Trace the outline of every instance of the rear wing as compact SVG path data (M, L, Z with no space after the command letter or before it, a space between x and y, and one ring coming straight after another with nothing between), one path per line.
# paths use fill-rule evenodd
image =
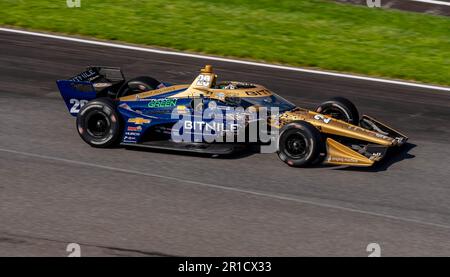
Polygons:
M82 107L89 101L99 97L103 97L107 96L114 97L118 89L122 86L125 81L125 78L120 68L112 67L92 66L87 68L87 70L66 80L60 80L56 81L58 88L71 115L76 116Z

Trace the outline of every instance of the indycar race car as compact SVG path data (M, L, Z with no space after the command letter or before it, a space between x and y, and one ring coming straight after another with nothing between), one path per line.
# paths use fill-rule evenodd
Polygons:
M291 166L300 167L322 163L355 166L370 166L384 157L388 149L402 145L408 140L406 136L369 116L364 115L360 118L358 111L353 103L342 97L333 98L320 104L314 111L300 108L264 87L256 84L233 81L218 82L211 66L207 64L191 84L174 85L162 82L150 77L144 76L126 80L120 68L106 67L90 67L85 71L67 80L58 80L57 85L71 115L76 116L76 124L78 133L85 142L94 147L130 146L221 155L229 154L252 145L267 147L277 153L281 160Z

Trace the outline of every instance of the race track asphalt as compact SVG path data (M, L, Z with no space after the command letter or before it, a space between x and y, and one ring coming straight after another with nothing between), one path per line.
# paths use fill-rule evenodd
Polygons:
M449 146L450 92L227 63L125 50L0 32L0 241L0 256L66 256L67 243L80 243L83 256L301 256L367 256L366 246L373 242L380 244L382 256L450 256L450 150ZM83 142L76 132L74 118L69 115L56 87L55 80L67 78L81 71L88 65L121 66L127 76L150 75L167 82L189 83L203 65L211 62L221 79L243 80L262 84L302 107L313 108L322 101L335 96L344 96L355 102L361 112L375 117L402 131L410 137L409 144L401 151L375 168L363 169L343 167L291 168L280 161L275 154L244 155L231 158L219 158L122 149L93 149Z

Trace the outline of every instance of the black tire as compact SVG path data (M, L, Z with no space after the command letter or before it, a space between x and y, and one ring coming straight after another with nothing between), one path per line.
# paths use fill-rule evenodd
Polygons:
M161 82L151 77L145 76L141 76L132 79L124 83L118 91L116 97L117 98L131 95L143 92L152 90L157 89Z
M346 122L351 124L358 125L359 121L359 113L355 105L349 100L345 98L341 97L336 97L322 103L316 108L316 112L326 115L332 116L332 117Z
M278 144L278 154L279 158L290 166L297 167L306 167L320 161L321 154L325 152L325 145L322 137L319 131L314 126L307 122L301 121L296 121L286 125L281 129Z
M89 102L85 105L83 107L78 114L76 123L78 132L80 136L85 142L94 147L104 148L116 146L121 138L123 125L120 117L112 100L108 98L99 98Z

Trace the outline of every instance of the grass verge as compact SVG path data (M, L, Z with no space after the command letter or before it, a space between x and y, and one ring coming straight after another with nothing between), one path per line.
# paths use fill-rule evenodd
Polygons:
M65 0L1 0L0 5L0 24L72 34L79 34L105 39L172 48L181 50L285 64L393 78L445 85L450 85L450 18L391 10L371 9L366 7L340 4L321 0L183 0L168 1L164 0L143 1L139 0L81 0L81 8L68 8Z

